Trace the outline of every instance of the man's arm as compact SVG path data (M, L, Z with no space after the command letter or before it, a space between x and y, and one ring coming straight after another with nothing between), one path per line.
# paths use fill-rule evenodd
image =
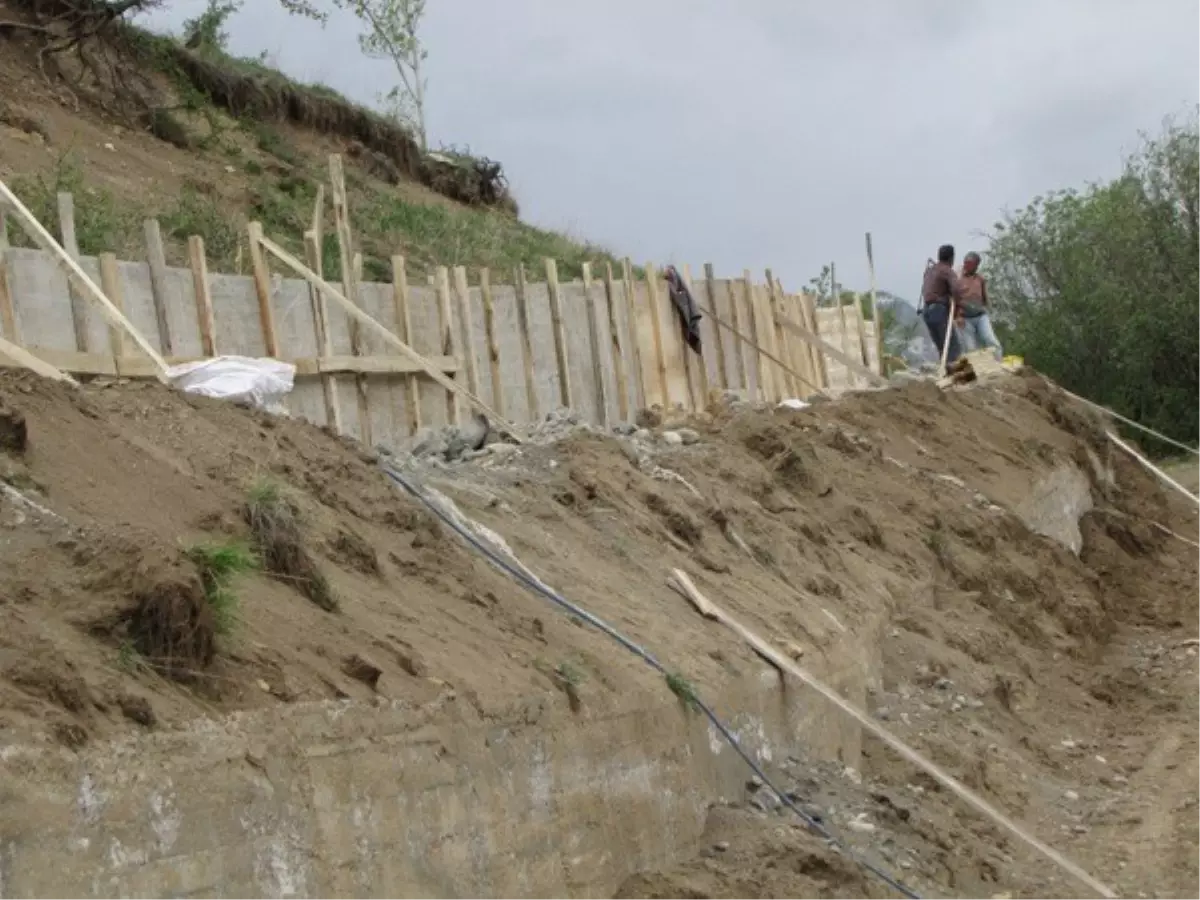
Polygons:
M960 301L963 294L964 286L961 280L951 267L948 266L945 273L946 282L951 296L954 301Z

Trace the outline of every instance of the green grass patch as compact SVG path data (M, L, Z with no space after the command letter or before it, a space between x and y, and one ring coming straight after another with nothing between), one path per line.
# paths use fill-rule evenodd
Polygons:
M198 544L187 549L185 554L197 567L200 573L206 598L213 612L215 632L222 637L232 635L239 620L239 599L231 584L237 576L259 569L259 559L249 545L239 541L227 541Z

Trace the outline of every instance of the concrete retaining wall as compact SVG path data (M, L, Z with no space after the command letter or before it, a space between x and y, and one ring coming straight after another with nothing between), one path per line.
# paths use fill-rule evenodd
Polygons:
M330 702L278 707L87 748L77 755L59 747L0 746L0 896L519 896L610 895L629 873L670 864L695 849L711 802L740 797L749 771L700 715L687 712L664 688L636 699L631 710L593 719L578 717L503 727L480 723L454 699L426 709ZM792 747L857 764L860 731L809 691L793 684L781 689L776 671L765 668L754 681L730 687L713 703L760 761L782 760ZM850 698L860 703L875 663L863 652L838 652L846 667L826 677Z

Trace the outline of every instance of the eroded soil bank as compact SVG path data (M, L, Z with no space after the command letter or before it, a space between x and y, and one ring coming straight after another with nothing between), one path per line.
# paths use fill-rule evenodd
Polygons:
M686 440L663 439L674 423L629 436L599 435L557 420L523 448L495 445L468 461L414 463L407 471L497 533L547 582L644 645L706 696L729 697L764 666L731 632L701 618L664 584L670 568L684 568L710 597L819 673L843 673L846 690L903 738L1103 880L1130 895L1196 895L1197 797L1196 550L1157 526L1196 539L1196 511L1163 492L1137 465L1109 450L1095 421L1031 376L946 395L927 385L852 396L797 412L730 410L687 423ZM606 639L513 585L380 475L374 454L304 424L136 384L91 385L76 393L20 374L1 373L0 406L25 418L27 441L0 454L9 491L0 501L0 737L6 766L22 785L0 816L0 870L15 896L29 880L12 866L41 837L103 826L118 803L81 800L39 835L28 823L40 792L82 797L77 767L103 754L149 774L170 764L171 736L218 730L268 707L326 704L362 715L375 705L431 731L554 736L672 700L664 681ZM1067 896L1082 890L871 739L813 734L763 762L850 844L925 894ZM717 800L675 861L608 860L570 875L570 865L508 883L631 896L855 896L884 888L784 816L753 783ZM236 575L233 620L218 628L195 549L239 541L262 550L246 509L266 492L283 496L305 554L337 603L321 605L297 577L264 571ZM388 812L345 823L345 853L295 835L278 838L289 853L263 857L260 893L374 892L384 882L453 893L455 866L488 873L489 834L476 834L470 861L435 854L407 882L378 857L364 862L367 882L280 881L273 858L310 872L326 857L352 860L354 834L389 834ZM77 853L98 853L112 879L146 866L158 873L143 889L164 892L230 835L197 836L186 849L150 828L172 816L147 809L141 830ZM571 836L547 823L540 853L569 858L623 846L605 803L589 792L594 828ZM1041 498L1064 478L1081 480L1090 498L1066 546ZM302 812L320 798L289 794L271 769L303 732L264 740L248 765ZM467 779L471 753L448 740L432 744L438 767ZM272 847L280 824L266 819L248 836ZM821 702L791 683L783 690L806 710ZM437 779L418 786L436 823ZM185 820L204 804L199 796L173 798ZM495 894L504 886L481 875L471 886ZM97 879L92 894L114 893L114 882Z

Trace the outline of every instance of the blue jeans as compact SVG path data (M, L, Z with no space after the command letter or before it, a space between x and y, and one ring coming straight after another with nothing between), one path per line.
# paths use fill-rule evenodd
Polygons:
M950 344L946 359L948 365L956 360L962 353L956 335L956 328L950 327L949 316L949 310L946 304L937 303L924 305L923 317L938 354L940 362L945 341L949 338Z
M1003 360L1003 350L995 334L987 312L971 317L965 317L962 325L956 329L963 344L968 352L985 347L992 348L998 362Z

